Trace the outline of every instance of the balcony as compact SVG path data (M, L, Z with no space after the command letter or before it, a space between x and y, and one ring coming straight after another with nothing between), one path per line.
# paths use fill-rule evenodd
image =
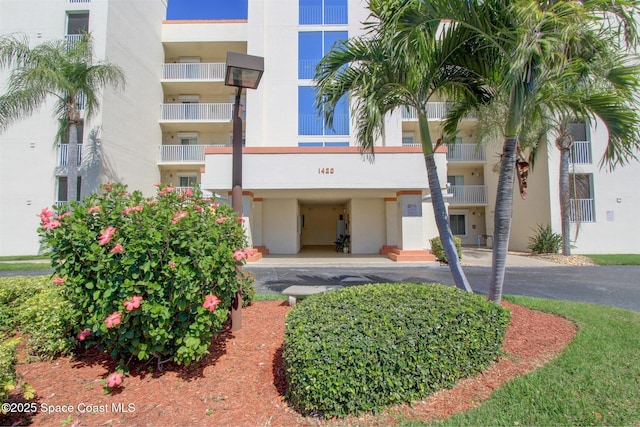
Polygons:
M454 185L448 186L449 190L449 194L453 194L450 200L450 205L487 205L487 189L486 185Z
M573 164L592 164L591 149L591 145L590 141L574 141L573 145L570 151L570 162Z
M227 123L232 121L233 107L233 103L170 103L168 104L161 104L161 121L166 122L194 122Z
M594 199L570 199L570 210L569 214L571 222L580 222L584 223L591 222L595 222L595 216Z
M443 120L448 110L452 103L448 102L427 102L427 120ZM412 107L406 107L402 109L402 117L404 121L417 121L418 119L416 110ZM474 115L469 115L466 119L475 119Z
M208 147L225 147L224 143L217 145L160 145L159 150L159 163L166 164L204 164L205 160L205 149Z
M453 144L448 146L447 161L452 162L486 162L485 150L484 146L473 144Z
M57 161L56 166L68 166L69 150L69 144L59 144L58 146ZM78 144L77 166L80 166L82 162L82 144Z
M220 82L224 81L225 73L225 63L169 63L163 64L162 71L162 81L197 81Z

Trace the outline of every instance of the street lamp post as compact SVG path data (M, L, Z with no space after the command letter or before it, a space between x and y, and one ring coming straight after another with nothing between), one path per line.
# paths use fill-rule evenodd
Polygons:
M235 98L233 117L232 158L232 207L238 217L243 217L242 170L242 121L240 101L243 88L257 89L264 70L264 58L260 57L233 52L227 52L226 66L225 85L237 87ZM239 289L233 302L231 311L232 331L242 329L242 289Z

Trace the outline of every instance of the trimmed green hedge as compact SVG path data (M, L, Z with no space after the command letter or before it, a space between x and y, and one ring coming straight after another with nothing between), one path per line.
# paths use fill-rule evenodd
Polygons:
M502 307L486 301L484 297L441 285L411 284L378 284L351 287L308 297L294 308L287 317L283 353L285 372L288 383L288 399L300 413L333 417L378 410L387 405L419 399L437 390L452 386L459 379L480 371L500 355L502 343L510 317L510 312Z

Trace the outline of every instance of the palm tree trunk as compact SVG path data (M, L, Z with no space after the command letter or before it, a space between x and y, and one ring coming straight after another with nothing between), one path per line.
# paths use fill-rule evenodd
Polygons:
M77 196L78 158L78 150L77 127L75 121L71 120L69 123L69 127L68 131L69 135L68 148L67 171L67 203L77 200Z
M437 169L433 152L424 155L428 177L429 189L430 189L434 215L439 234L448 262L449 267L455 283L457 287L469 292L473 292L460 263L447 216L447 213L438 176Z
M570 149L563 146L560 150L559 188L560 207L561 215L561 223L563 247L562 254L566 256L571 256L571 242L570 219L570 200L569 171Z
M509 242L512 214L515 173L516 154L518 142L517 136L505 137L501 160L500 173L498 183L495 208L494 229L494 244L492 262L491 280L489 290L489 300L497 304L501 303L503 285L506 266L506 261Z

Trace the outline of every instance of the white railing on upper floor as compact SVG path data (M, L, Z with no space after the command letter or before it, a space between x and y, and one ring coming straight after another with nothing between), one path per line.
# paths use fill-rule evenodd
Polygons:
M485 149L482 145L472 144L466 144L461 143L457 144L448 145L447 160L450 162L481 162L486 161Z
M68 3L72 4L79 3L91 3L91 0L68 0Z
M591 147L590 141L574 141L573 145L570 151L570 162L574 164L592 164Z
M210 145L159 145L159 162L164 163L199 163L204 164L205 156L205 149L208 147L224 147L229 145L221 144L214 144Z
M571 222L595 222L595 216L594 199L570 199L570 210L569 214Z
M58 144L57 166L68 166L69 150L69 144ZM82 162L82 144L78 144L77 161L77 165L80 166Z
M427 120L442 120L445 116L452 103L448 102L427 102L426 106L427 108ZM416 110L412 107L404 107L402 110L402 116L403 120L408 121L417 121L418 119ZM469 115L466 119L474 119L474 115Z
M224 81L226 67L226 63L167 63L162 65L162 80L169 81Z
M232 120L233 108L233 103L170 103L161 105L161 121L196 121L219 122L228 122Z
M482 205L487 204L487 189L486 185L454 185L448 186L449 192L453 196L450 200L450 205Z

